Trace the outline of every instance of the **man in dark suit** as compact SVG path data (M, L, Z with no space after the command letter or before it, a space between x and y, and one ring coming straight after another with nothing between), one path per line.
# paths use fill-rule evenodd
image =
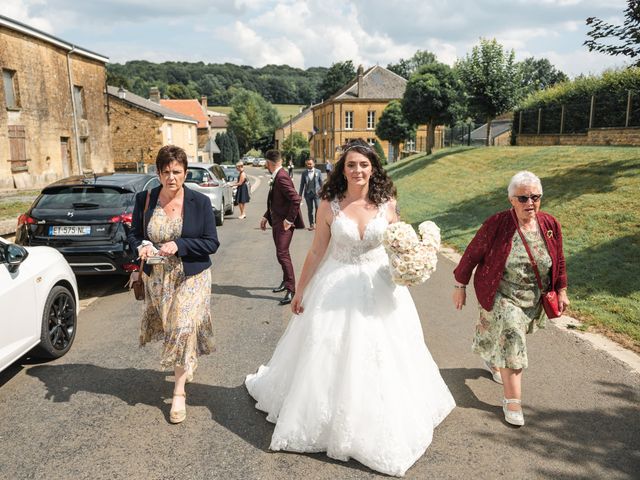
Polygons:
M267 201L267 209L260 223L260 228L265 231L267 223L271 224L273 237L276 248L276 255L283 271L283 280L280 286L273 289L274 293L286 291L285 297L278 303L285 305L291 303L295 289L295 281L294 270L289 251L294 229L305 227L300 210L301 198L296 191L292 181L286 170L282 168L282 159L279 150L269 150L265 155L266 167L271 173L270 188Z
M322 186L322 179L320 170L315 167L314 159L308 159L306 162L306 170L302 173L299 191L300 196L304 198L308 211L308 216L310 225L309 230L314 230L315 226L315 220L320 200L319 194Z

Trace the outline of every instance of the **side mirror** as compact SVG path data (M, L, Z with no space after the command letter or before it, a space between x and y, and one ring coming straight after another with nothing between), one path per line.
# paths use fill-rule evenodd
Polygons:
M15 273L19 267L22 262L28 257L28 251L24 247L17 245L13 244L9 244L2 247L2 254L4 262L8 264L8 269L11 273Z

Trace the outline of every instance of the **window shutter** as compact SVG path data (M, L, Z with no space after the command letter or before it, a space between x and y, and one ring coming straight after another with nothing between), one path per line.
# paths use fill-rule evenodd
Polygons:
M24 172L28 170L27 163L28 160L26 152L26 130L24 126L10 125L8 128L10 148L10 157L9 162L11 162L11 169L12 173Z

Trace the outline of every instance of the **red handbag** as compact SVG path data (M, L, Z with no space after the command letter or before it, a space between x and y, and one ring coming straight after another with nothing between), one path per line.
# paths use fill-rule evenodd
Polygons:
M543 307L548 318L551 319L560 317L562 313L560 310L557 292L554 290L550 290L549 292L545 292L542 284L537 264L531 252L527 242L522 233L520 228L514 211L512 210L512 215L516 224L517 230L521 238L530 260L539 288L542 293L541 298Z

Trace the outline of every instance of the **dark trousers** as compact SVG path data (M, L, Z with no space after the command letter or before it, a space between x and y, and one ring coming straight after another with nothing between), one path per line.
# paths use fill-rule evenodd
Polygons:
M308 216L310 225L315 225L316 221L317 212L319 205L320 199L318 195L314 195L313 197L309 196L305 196L305 202L307 206L308 212Z
M295 292L295 278L293 264L290 256L289 249L292 239L293 233L295 228L293 226L286 231L282 225L282 221L278 221L273 224L272 231L274 242L276 249L276 257L282 268L283 272L283 281L285 285L285 288L291 292Z

